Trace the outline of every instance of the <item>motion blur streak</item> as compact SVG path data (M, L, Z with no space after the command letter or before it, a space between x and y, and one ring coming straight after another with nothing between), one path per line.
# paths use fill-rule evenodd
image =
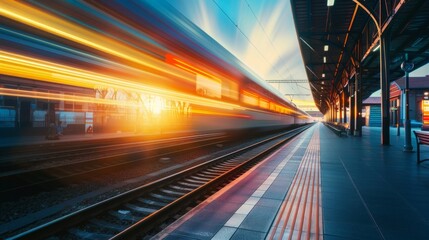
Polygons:
M218 116L234 117L239 118L243 118L250 119L251 117L252 116L242 114L224 113L222 112L212 111L196 109L192 109L192 113L195 114L213 115Z
M2 73L14 76L51 82L94 89L100 86L108 88L120 89L131 92L136 92L150 94L156 94L173 100L184 101L202 106L213 107L224 109L245 109L238 105L223 102L173 91L154 87L140 83L127 82L122 79L116 79L112 77L89 72L83 70L48 62L2 51L0 51L0 62L2 66ZM160 77L153 74L152 79Z
M17 1L0 1L0 12L11 19L21 22L28 25L59 36L93 48L141 65L150 69L168 73L177 76L173 71L168 71L163 62L142 53L128 46L113 40L112 38L109 38L75 25L71 23L51 15L28 6Z
M167 54L166 56L166 60L167 62L186 70L196 74L201 74L211 78L220 82L221 80L211 74L197 68L185 62L184 61L172 56L171 54Z
M74 102L89 103L112 105L131 107L139 107L138 103L134 103L123 101L118 102L117 100L106 99L102 99L90 97L73 95L61 94L49 93L36 91L20 90L14 89L0 88L0 95L9 96L13 96L31 98L43 99L52 100L57 100Z
M83 96L63 94L48 93L44 92L23 90L0 88L0 95L9 96L21 97L28 98L33 98L51 100L68 101L72 102L89 103L101 104L125 107L138 108L142 106L136 102L126 101L121 101L109 99L103 99ZM222 116L242 118L250 118L250 116L242 114L226 113L215 111L204 110L198 109L192 109L191 113L196 114ZM155 114L160 114L163 107L160 101L155 101L152 107Z

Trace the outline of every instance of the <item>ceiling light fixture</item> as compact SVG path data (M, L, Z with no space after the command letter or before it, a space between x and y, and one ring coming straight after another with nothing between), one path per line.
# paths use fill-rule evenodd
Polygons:
M378 44L372 51L372 52L376 52L375 51L379 50L380 46L380 44Z
M329 45L324 45L324 50L326 53L329 49Z

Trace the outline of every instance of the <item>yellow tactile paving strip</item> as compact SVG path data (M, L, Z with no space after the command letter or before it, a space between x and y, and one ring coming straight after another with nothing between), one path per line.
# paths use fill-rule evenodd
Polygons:
M293 181L288 193L270 230L267 239L323 239L321 197L320 164L320 147L319 128L316 128L301 162L297 173Z

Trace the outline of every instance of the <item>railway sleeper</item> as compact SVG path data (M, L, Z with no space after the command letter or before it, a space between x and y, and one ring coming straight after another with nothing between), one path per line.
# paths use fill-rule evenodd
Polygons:
M135 205L135 204L128 203L124 205L126 206L126 207L132 210L145 215L148 215L158 210L159 209L148 208Z
M124 228L123 226L118 224L109 222L101 219L95 218L93 220L92 218L89 222L100 228L106 228L113 231L114 233L122 231Z
M211 171L216 171L225 172L229 170L231 168L229 167L222 167L218 166L214 166L209 169L206 170Z
M176 198L174 197L162 195L154 193L150 193L150 196L156 199L159 199L160 201L169 203L170 202L176 200Z
M150 199L144 198L138 198L137 200L142 203L145 204L147 204L149 206L154 206L162 208L163 207L167 205L169 203L156 201Z
M202 174L215 177L219 176L221 173L220 171L212 172L214 171L205 170L201 172Z
M170 185L169 187L176 190L180 191L189 192L193 191L195 188L196 187L191 188L184 186L179 186L183 184L178 183L174 185Z
M205 179L199 178L195 176L190 176L192 177L189 177L183 180L183 181L190 182L195 184L199 184L197 185L200 186L206 183L209 180Z
M90 232L77 229L73 229L75 228L69 230L69 233L79 239L108 239L112 237L113 236L112 234L98 233Z
M189 187L195 189L199 187L200 186L202 185L198 184L194 184L196 183L187 182L185 179L184 181L180 181L176 183L184 186L187 187Z
M162 188L163 189L159 189L159 191L166 194L170 196L180 197L186 194L186 192L179 192Z
M237 166L237 162L225 162L218 165L226 168L232 168L236 166Z
M112 210L113 211L109 211L109 215L110 215L117 218L118 220L122 221L124 220L130 222L131 224L136 222L140 220L142 218L139 216L134 216L132 211L126 210L120 210L116 211ZM119 212L119 211L123 211L128 212L124 214Z
M214 178L207 175L199 173L196 174L192 176L190 177L192 178L196 178L194 179L201 180L207 182L213 179Z
M207 179L207 181L209 181L215 178L220 175L219 173L217 174L209 173L205 172L201 172L195 175L198 176L198 177Z
M229 159L224 162L225 165L236 165L236 163L239 159L238 157L234 157L234 158Z

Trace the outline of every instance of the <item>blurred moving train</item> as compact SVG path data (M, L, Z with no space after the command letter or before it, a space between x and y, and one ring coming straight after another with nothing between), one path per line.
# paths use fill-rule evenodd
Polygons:
M16 132L27 133L44 131L51 123L62 124L66 132L82 133L90 129L95 132L110 131L170 131L193 130L199 131L281 126L311 122L311 117L283 98L280 94L270 90L270 86L254 74L242 63L204 32L187 19L166 1L37 1L33 2L1 1L0 6L3 10L0 38L0 62L2 66L0 78L0 132L11 134Z

